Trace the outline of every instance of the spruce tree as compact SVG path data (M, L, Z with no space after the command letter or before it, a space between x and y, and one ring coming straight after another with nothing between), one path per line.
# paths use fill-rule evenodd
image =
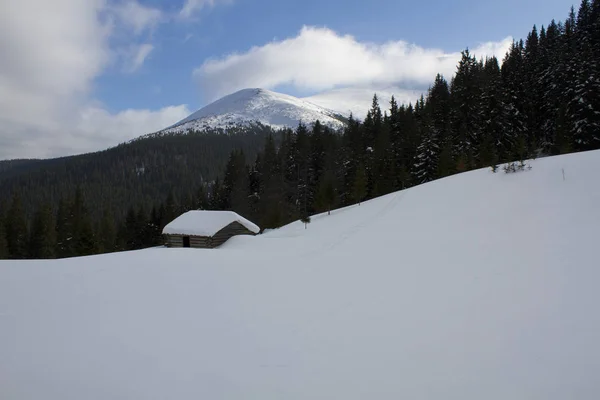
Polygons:
M455 167L455 163L452 157L452 149L451 145L448 141L441 150L438 159L438 168L437 175L440 177L445 177L454 174L456 171Z
M273 136L268 136L266 140L259 171L261 184L260 187L260 195L262 207L260 209L261 217L260 226L268 229L277 227L281 224L283 216L282 212L283 192L280 164Z
M105 210L100 224L98 237L99 241L99 248L101 252L111 252L116 250L116 236L117 234L113 216L112 217L112 213L107 210Z
M351 204L354 200L353 193L353 189L357 168L364 156L364 147L362 141L360 122L356 121L351 114L344 131L342 138L341 163L340 173L343 181L343 188L341 192L341 203L345 205Z
M180 215L178 208L179 208L175 198L173 190L172 189L169 193L165 202L165 211L163 216L165 225L173 220ZM212 209L221 209L221 204L213 204L214 208ZM219 198L220 200L220 195Z
M326 171L323 176L319 184L316 199L317 211L323 211L327 210L329 215L333 206L334 208L336 195L335 190L335 179L332 171Z
M6 234L9 253L10 258L17 259L24 259L28 257L28 234L27 223L23 206L22 200L19 194L15 193L14 195L5 220L6 226Z
M480 72L482 67L468 50L462 51L462 56L457 68L457 72L451 84L452 113L451 117L454 134L455 155L459 158L466 158L468 168L473 168L478 154L483 121L483 111L481 105L481 99Z
M50 205L46 204L38 208L38 209L34 215L31 229L31 233L29 242L30 246L30 257L38 259L48 259L56 257L56 230L53 213Z
M378 130L378 135L375 139L374 155L373 187L374 195L378 196L392 192L395 187L395 166L393 149L391 144L390 131L390 118L385 116L383 126Z
M132 206L128 210L125 220L125 234L126 250L135 250L141 248L141 243L139 235L140 230L136 212Z
M494 148L493 152L502 160L508 160L513 149L515 140L515 132L510 126L510 122L511 114L505 100L501 72L498 61L494 56L486 60L482 74L482 104L484 119L484 123L482 132L483 136L483 141L482 146L487 146L487 148L481 148L479 167L487 166L491 160L490 155L492 151L490 148Z
M148 216L142 203L138 209L136 216L137 231L136 234L139 248L146 248L154 245L153 239L153 235L150 224Z
M73 249L73 228L72 219L70 215L70 205L65 199L61 198L59 202L56 217L56 248L55 255L60 258L75 256Z
M353 186L352 196L353 200L359 204L364 200L367 194L367 177L365 169L363 165L359 164L358 168L357 168Z
M205 210L209 209L208 198L204 184L201 184L198 188L195 199L194 204L195 209L198 210Z
M306 128L304 125L300 124L296 131L296 138L294 154L297 178L296 181L296 201L294 202L296 206L298 215L310 215L310 210L313 205L313 198L310 192L310 137Z
M79 186L76 190L73 202L71 205L70 216L72 222L73 234L73 254L78 256L95 254L97 251L98 246L97 246L95 233L93 227L84 198L82 189Z
M211 210L223 210L222 190L221 183L218 177L211 186L210 195L208 202ZM167 203L165 207L165 224L171 222L176 216L170 217L172 213L170 210L169 202L167 199Z
M414 181L418 184L425 183L437 178L438 172L438 161L439 149L437 142L433 136L431 131L427 130L422 134L422 141L417 150L417 155L413 173Z
M161 224L162 218L160 214L160 209L154 206L151 211L148 223L149 236L151 240L151 245L160 245L163 243L162 234L162 229L164 228Z
M575 57L576 69L575 85L573 91L573 96L569 104L569 113L574 141L576 150L590 150L600 147L600 61L596 58L600 56L599 43L593 42L598 35L593 29L598 26L594 22L594 14L588 0L582 0L577 17L575 37L577 44L577 52Z
M4 216L1 212L3 210L0 210L0 255L0 259L7 259L9 256L8 244L7 242L5 226Z
M513 42L503 62L501 70L503 93L503 108L501 116L502 124L502 130L499 139L499 154L501 161L508 161L512 159L518 138L527 136L526 114L525 107L525 98L526 84L524 80L523 67L523 46L522 42Z

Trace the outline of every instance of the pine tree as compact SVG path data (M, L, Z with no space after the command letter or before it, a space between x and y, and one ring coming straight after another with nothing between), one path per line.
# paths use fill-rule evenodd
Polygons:
M226 167L222 188L223 208L229 210L233 210L243 215L248 213L248 172L246 168L246 163L244 153L233 149Z
M498 161L498 157L497 155L495 146L493 144L493 140L490 134L486 133L483 137L482 140L480 154L480 166L492 166L496 165Z
M378 196L392 192L395 187L395 167L393 149L391 144L390 131L390 126L389 117L384 117L384 122L385 122L379 130L378 135L375 139L374 157L373 186L373 194Z
M309 188L310 182L310 137L306 128L306 127L300 124L296 131L296 138L294 154L296 170L296 199L295 203L298 215L308 216L313 205L313 198Z
M99 241L99 250L104 253L111 252L116 250L116 236L117 234L115 225L114 220L111 214L108 210L105 210L100 224L98 237Z
M28 255L28 232L26 219L22 201L19 194L15 193L13 196L12 201L5 220L6 226L6 234L8 247L10 258L17 259L25 259Z
M503 62L501 70L503 93L504 91L503 102L502 119L503 121L501 134L498 139L499 143L499 156L502 161L506 161L510 160L515 152L515 148L518 138L523 137L527 135L525 104L525 97L526 85L523 74L523 46L522 42L516 43L514 41Z
M141 243L139 235L140 230L138 220L137 218L138 216L132 206L128 210L127 215L125 221L125 242L127 250L133 250L141 248Z
M147 214L143 205L143 203L138 209L136 217L137 228L137 232L136 234L138 238L139 248L146 248L154 245L154 239L153 234L151 230L151 225ZM192 201L189 202L192 204Z
M97 246L95 234L83 195L83 192L79 186L76 190L74 199L70 211L70 217L72 222L73 234L73 247L74 255L78 256L95 254L97 251Z
M437 178L438 172L438 160L439 148L436 141L431 132L428 130L422 134L422 141L417 150L417 155L413 173L414 179L418 184L425 183Z
M383 124L383 116L376 93L373 97L371 109L368 112L361 129L362 135L362 141L364 146L362 150L363 154L362 161L364 164L367 177L367 196L372 197L377 194L375 192L378 173L376 156L374 151L376 138L380 136L381 131Z
M251 220L258 221L260 220L260 208L261 204L260 190L261 192L260 167L261 163L260 154L256 158L254 165L253 164L249 170L248 179L248 191L249 217Z
M417 148L421 141L420 130L413 106L410 104L406 107L399 107L397 122L394 122L394 117L390 115L390 119L392 126L392 145L394 148L394 166L396 173L396 189L403 189L412 186L412 177L410 171L415 162Z
M211 186L210 196L208 202L209 202L209 206L211 210L223 210L222 190L220 180L217 178ZM167 203L165 207L165 219L166 223L172 221L176 216L170 217L172 212L168 210L172 207L169 206L169 202L167 199Z
M364 200L367 194L367 177L364 166L360 163L357 169L353 186L353 190L352 195L353 200L359 204Z
M572 133L576 150L590 150L600 147L600 63L597 58L600 54L599 44L594 42L595 34L592 7L588 0L582 0L577 17L575 36L577 44L577 52L575 57L576 73L573 96L569 104L569 114L572 125Z
M162 229L165 227L161 225L162 217L160 214L160 209L157 209L155 205L151 211L148 223L149 236L151 240L151 245L160 245L163 243L162 234Z
M280 167L281 164L277 154L273 136L268 136L266 140L261 162L259 167L260 181L260 195L262 207L259 209L262 217L260 226L268 229L277 227L281 224L283 216L283 191Z
M446 143L440 151L438 162L438 168L437 175L440 177L445 177L454 174L456 171L455 167L455 163L452 157L452 148L450 143Z
M526 40L523 55L522 74L527 90L523 93L524 109L527 128L527 133L526 144L530 153L537 151L541 140L542 124L540 119L542 106L540 102L543 98L542 88L538 85L542 69L540 63L540 40L536 26L534 25Z
M478 154L483 120L481 102L480 72L482 67L468 50L462 51L462 57L457 68L457 72L451 84L452 117L451 115L454 136L455 154L460 158L466 158L468 163L468 168L473 168Z
M208 197L206 192L205 185L201 184L198 189L196 193L195 201L194 202L194 206L196 210L205 210L209 209Z
M485 154L480 154L480 167L487 166L491 160L490 156L492 151L490 147L494 148L493 152L502 160L508 160L513 149L515 140L514 136L515 132L511 129L509 120L511 115L504 96L501 72L498 61L494 56L486 60L482 74L482 104L484 119L483 132L483 141L482 145L489 146L480 150Z
M56 257L56 229L53 214L50 205L46 204L40 207L34 215L31 230L31 234L29 242L30 246L29 254L31 258L42 259L48 259Z
M564 58L566 51L565 38L562 31L564 27L552 20L547 29L545 35L541 35L539 59L540 73L537 83L541 89L540 110L540 121L541 125L540 140L540 146L544 154L556 154L556 146L555 141L557 134L558 111L563 107L564 86L567 79L565 68L566 61Z
M304 211L303 215L300 220L305 225L305 229L307 229L307 225L311 222L311 218L309 214L305 212Z
M299 219L298 196L299 162L299 150L297 145L296 134L291 129L282 132L282 142L278 156L281 170L279 174L281 198L282 202L282 220L285 223ZM259 182L258 175L255 170L252 175L253 176L251 184L253 188L259 187ZM255 201L257 198L258 190L252 188L251 192ZM259 206L252 206L258 210ZM257 161L257 165L261 164Z
M316 198L317 211L323 211L327 210L329 215L333 206L334 208L336 195L335 190L335 180L332 171L326 171L323 175L318 187Z
M7 240L6 235L5 225L5 221L4 216L1 209L0 210L0 259L7 259L9 256L9 252Z
M173 191L171 190L169 193L165 202L164 223L166 224L170 222L180 215ZM222 209L220 204L213 204L214 208L213 209L217 210Z
M354 201L353 192L353 188L358 165L360 164L364 156L364 147L362 139L360 123L351 115L345 128L342 138L343 145L340 153L341 159L341 164L340 172L343 183L343 188L341 192L341 204L348 205Z
M69 211L71 207L65 199L61 198L59 202L56 218L56 248L55 255L60 258L75 256L73 249L73 232L72 219Z

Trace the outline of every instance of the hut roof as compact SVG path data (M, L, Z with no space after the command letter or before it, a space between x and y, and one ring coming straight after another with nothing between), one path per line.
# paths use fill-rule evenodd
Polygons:
M164 227L163 234L185 235L204 236L212 236L217 232L233 222L237 222L253 233L260 233L260 228L256 225L232 211L220 211L198 210L192 210L181 215Z

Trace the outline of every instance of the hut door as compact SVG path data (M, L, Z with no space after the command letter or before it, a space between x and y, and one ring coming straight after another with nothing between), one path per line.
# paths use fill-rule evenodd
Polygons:
M183 236L183 245L184 249L185 247L189 248L190 246L190 237L188 236Z

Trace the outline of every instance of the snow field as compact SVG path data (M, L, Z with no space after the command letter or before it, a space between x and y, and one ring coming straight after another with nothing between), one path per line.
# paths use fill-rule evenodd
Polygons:
M600 299L597 242L600 231L600 151L533 160L532 170L511 174L484 169L461 174L314 217L306 230L300 221L255 237L233 237L220 249L154 249L53 261L0 261L0 398L5 399L322 399L398 399L595 399L600 392L600 313L595 312Z

